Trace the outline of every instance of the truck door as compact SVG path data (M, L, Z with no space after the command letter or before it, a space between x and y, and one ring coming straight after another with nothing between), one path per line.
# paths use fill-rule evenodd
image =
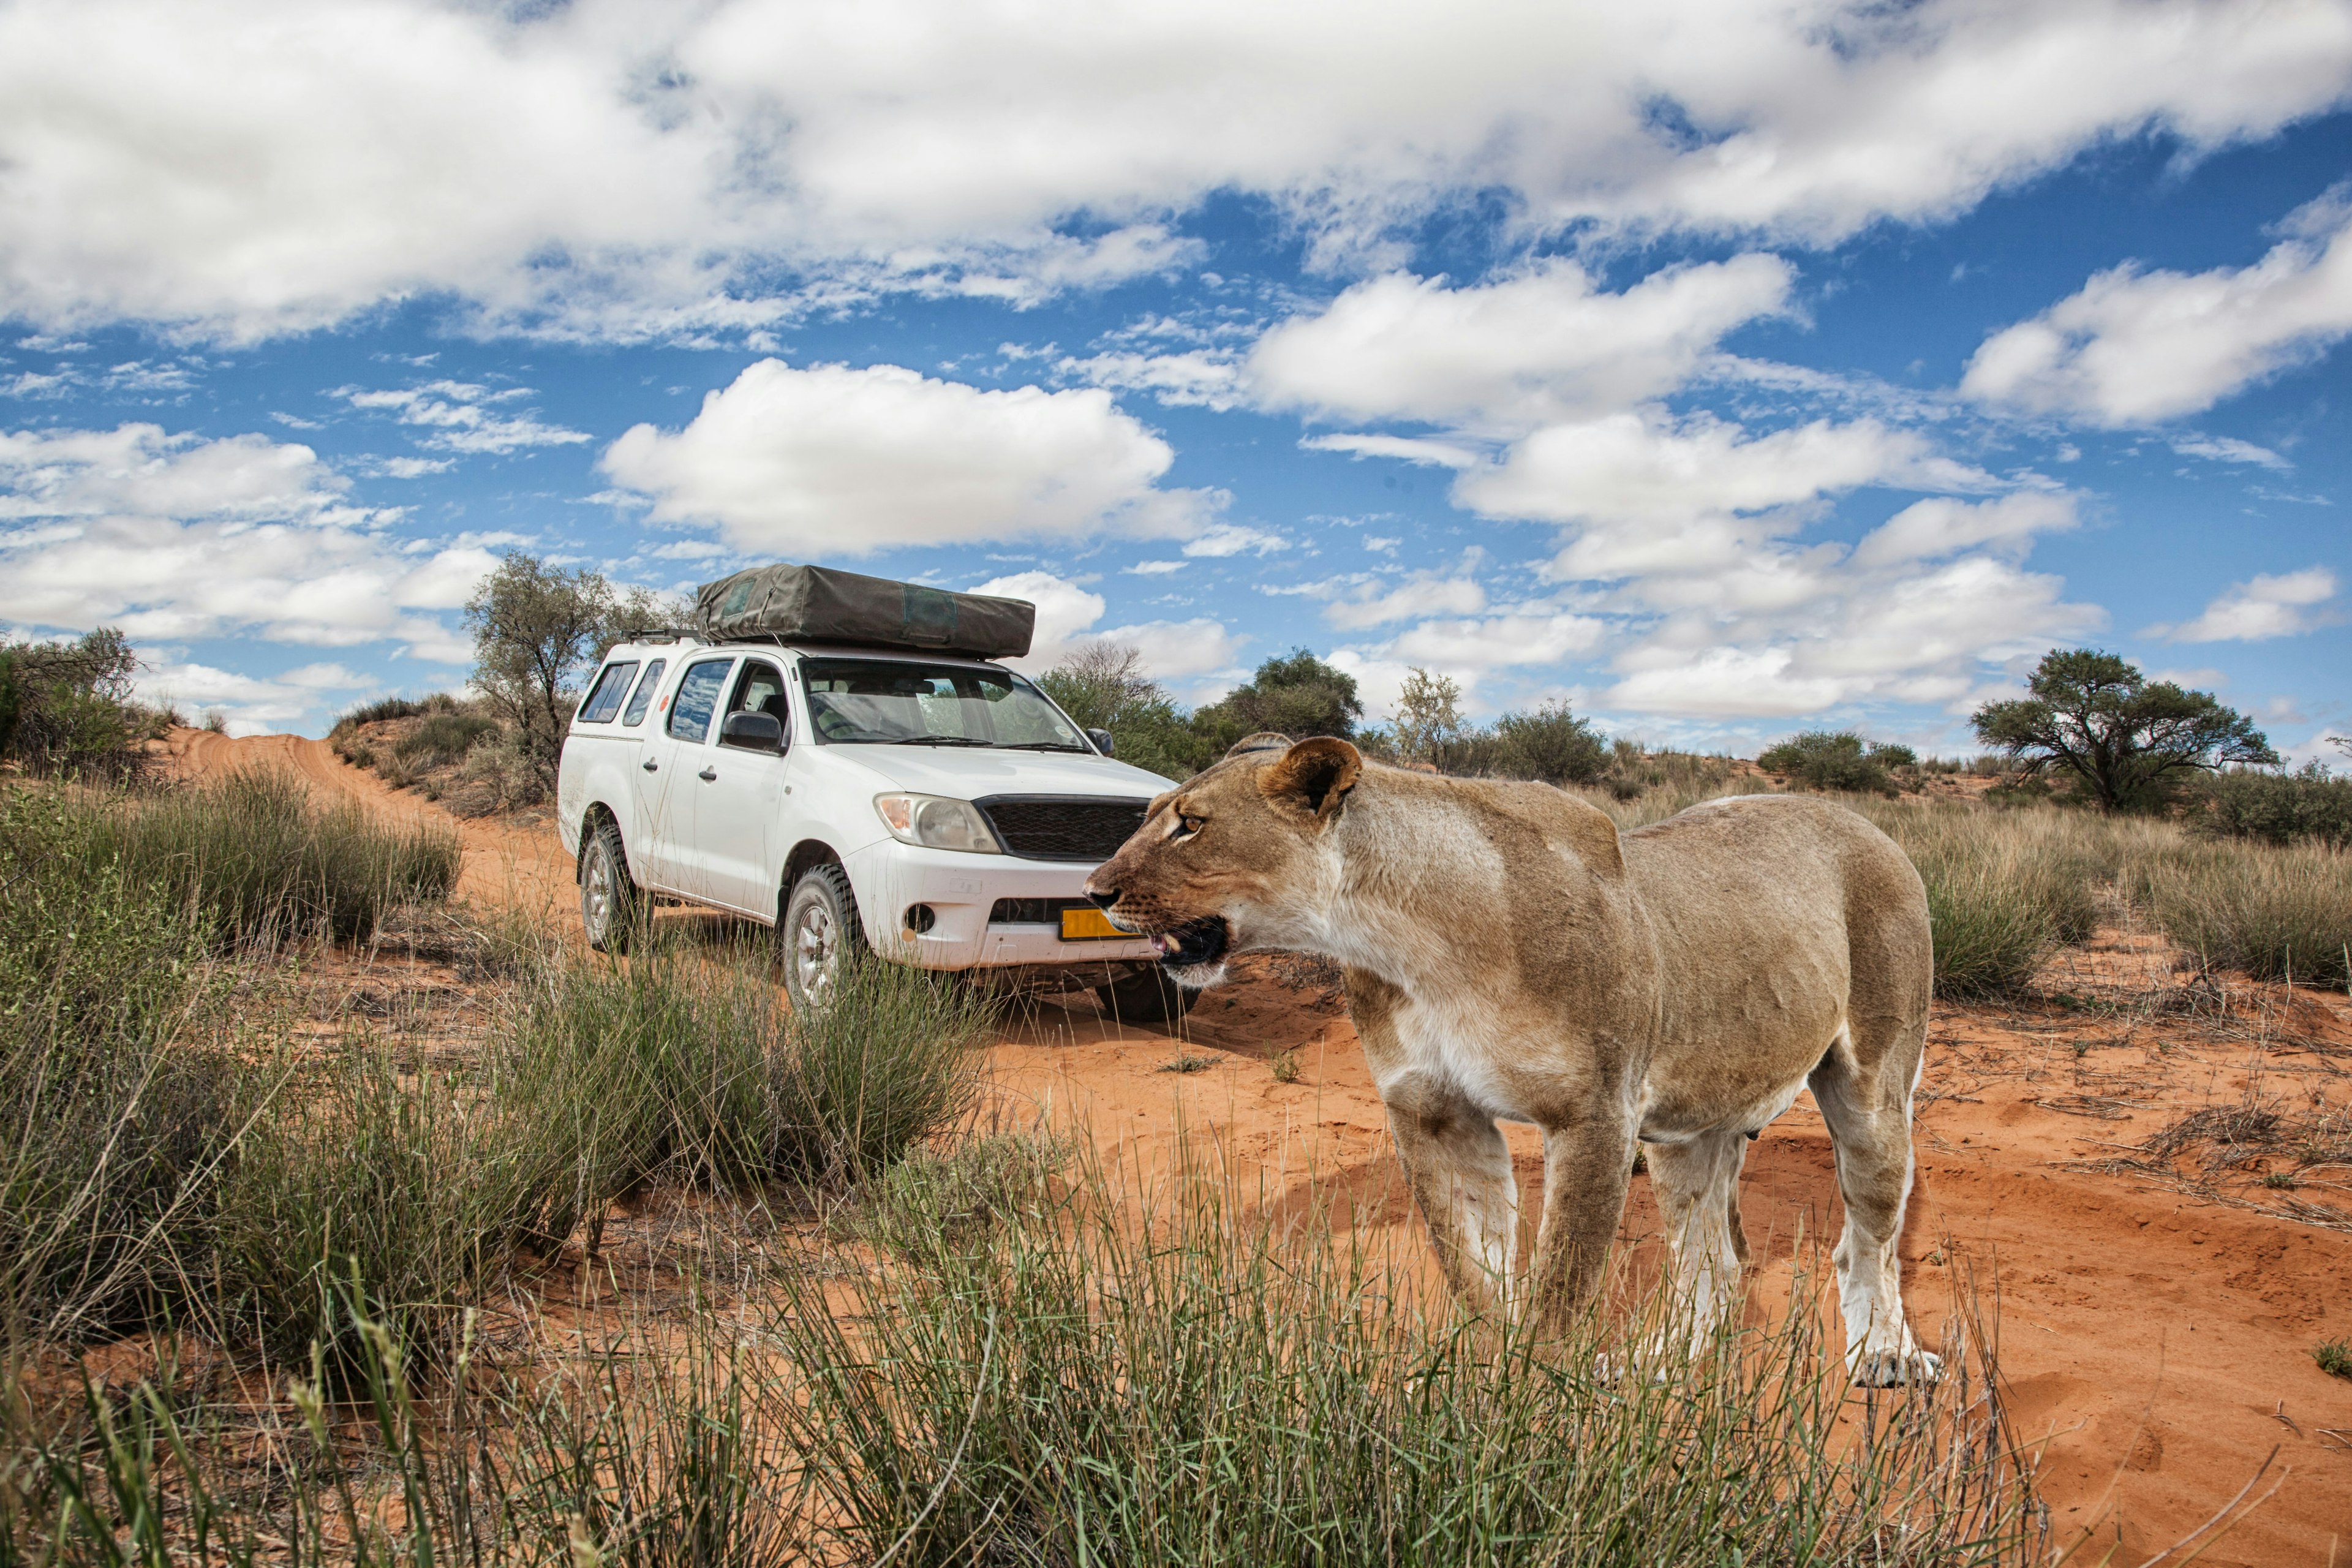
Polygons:
M746 711L764 712L776 719L784 731L784 748L776 752L716 743L704 753L708 765L697 774L696 841L705 891L696 895L725 907L771 921L776 918L782 863L791 845L781 841L783 795L793 765L793 723L782 665L762 658L747 657L740 667L716 730L722 737L726 717Z
M707 766L707 742L716 730L715 716L735 661L731 655L688 663L646 742L639 765L640 845L632 847L643 880L660 890L694 898L706 897L697 887L695 814L702 784L695 775Z

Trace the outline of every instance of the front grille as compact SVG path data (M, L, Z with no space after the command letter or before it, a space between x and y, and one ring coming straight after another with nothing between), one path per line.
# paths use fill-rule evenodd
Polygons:
M993 902L989 918L992 924L1032 924L1058 925L1064 910L1093 908L1091 901L1084 899L999 899Z
M989 818L1008 852L1033 859L1097 863L1110 858L1145 819L1149 801L1090 797L996 796L974 802Z

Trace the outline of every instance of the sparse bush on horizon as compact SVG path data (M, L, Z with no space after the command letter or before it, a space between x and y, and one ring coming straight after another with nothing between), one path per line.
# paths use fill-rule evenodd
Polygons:
M1806 731L1761 751L1756 763L1767 772L1788 776L1813 790L1891 795L1898 792L1891 769L1916 766L1916 755L1910 747L1897 743L1873 742L1850 731Z
M116 628L100 627L71 641L0 643L0 761L13 761L33 774L120 782L138 778L147 768L142 743L160 737L181 718L174 710L137 701L132 692L140 660L127 638Z
M2338 775L2316 760L2291 773L2237 768L2222 771L2203 780L2189 800L2189 819L2197 829L2218 837L2255 839L2275 845L2309 841L2352 847L2352 775Z

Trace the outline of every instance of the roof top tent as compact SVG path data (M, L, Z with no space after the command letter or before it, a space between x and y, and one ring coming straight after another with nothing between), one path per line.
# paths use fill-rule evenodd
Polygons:
M745 570L699 587L697 597L696 629L707 641L764 640L824 642L993 659L1025 656L1032 644L1036 609L1027 601L954 592L812 565L777 564Z

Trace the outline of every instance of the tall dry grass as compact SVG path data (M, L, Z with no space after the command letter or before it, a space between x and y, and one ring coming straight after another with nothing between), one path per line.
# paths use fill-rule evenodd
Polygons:
M461 1361L429 1393L384 1325L354 1317L373 1440L359 1451L323 1419L327 1389L301 1379L267 1440L201 1425L166 1398L98 1401L89 1441L40 1446L20 1473L14 1534L57 1563L108 1562L116 1541L187 1556L199 1521L221 1563L1182 1563L1970 1564L2027 1561L2046 1547L2026 1476L1988 1394L1991 1373L1972 1333L1937 1387L1864 1397L1852 1390L1805 1289L1791 1310L1753 1330L1727 1324L1700 1345L1636 1350L1665 1302L1636 1304L1629 1320L1593 1314L1543 1343L1490 1323L1425 1318L1393 1294L1375 1260L1321 1226L1280 1229L1198 1179L1136 1196L1091 1171L977 1227L929 1227L932 1244L872 1268L793 1259L736 1298L626 1324L549 1367Z

